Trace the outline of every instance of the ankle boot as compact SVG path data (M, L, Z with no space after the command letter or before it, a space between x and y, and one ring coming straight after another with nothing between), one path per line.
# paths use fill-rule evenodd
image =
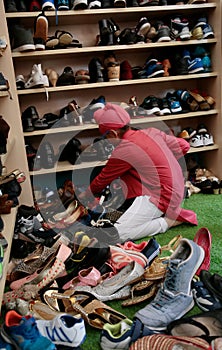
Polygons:
M120 28L112 18L111 17L108 21L112 30L114 37L115 44L119 44L120 43L120 39L119 37L121 30L120 32Z
M103 82L104 80L104 78L103 73L104 69L101 62L99 58L92 58L88 65L90 78L90 83Z
M100 45L104 46L113 45L113 34L112 27L111 27L109 22L105 19L103 19L99 21L100 39Z

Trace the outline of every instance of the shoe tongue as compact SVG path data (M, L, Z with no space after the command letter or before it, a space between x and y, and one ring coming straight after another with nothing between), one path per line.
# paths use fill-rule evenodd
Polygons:
M124 333L125 332L131 328L131 326L124 321L123 320L120 324L120 334Z
M182 260L180 259L172 259L174 260L170 260L170 265L174 267L179 265L180 264Z

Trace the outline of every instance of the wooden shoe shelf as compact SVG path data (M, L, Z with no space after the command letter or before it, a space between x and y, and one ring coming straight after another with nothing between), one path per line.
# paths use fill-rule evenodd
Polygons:
M206 90L216 101L214 108L206 112L201 111L178 114L160 117L132 119L132 125L140 127L158 126L160 124L166 128L176 129L189 126L195 128L200 123L204 123L213 135L215 144L211 146L191 149L189 153L197 153L206 168L211 169L218 177L222 178L222 142L221 133L222 127L221 104L221 2L217 0L216 2L207 2L202 4L140 7L136 8L88 10L48 12L45 13L49 22L49 35L53 35L57 29L69 31L84 46L80 48L71 48L19 53L11 52L8 31L8 26L11 22L16 21L28 28L33 28L37 12L5 13L3 1L0 2L0 29L8 41L8 46L0 61L0 69L9 81L12 100L5 91L0 93L1 101L1 113L10 124L11 128L9 138L14 140L14 145L5 162L9 171L18 168L25 172L26 180L22 185L23 189L21 200L22 204L33 205L31 180L37 175L51 174L55 172L66 172L76 170L80 171L89 168L104 164L103 162L86 162L74 166L66 162L61 162L51 169L43 169L33 172L29 171L25 149L25 144L28 139L36 148L45 135L52 141L56 152L61 142L66 141L75 135L85 142L90 142L99 133L96 124L88 124L35 131L28 133L22 131L21 114L30 104L35 106L40 116L50 112L58 114L59 110L67 105L74 98L81 107L86 106L95 98L103 94L108 102L128 102L131 95L136 95L140 104L147 95L163 96L171 89L190 89L197 88L202 91ZM147 58L152 54L166 53L184 47L188 48L205 43L210 49L213 71L209 73L194 74L156 78L85 84L59 87L40 88L21 90L16 90L15 78L18 74L29 75L33 64L41 63L43 70L50 68L56 70L60 76L65 66L71 66L75 72L80 69L87 69L89 61L94 57L98 57L103 61L104 54L110 51L114 51L118 61L128 60L131 66L143 65ZM215 38L203 40L176 41L156 43L129 45L95 46L96 37L99 33L98 20L112 17L119 25L122 30L128 27L135 27L140 18L144 16L151 20L159 20L167 16L174 16L181 15L188 18L201 16L204 12L207 16L209 22L214 30ZM6 224L12 236L13 227ZM4 276L0 284L4 285ZM1 288L0 295L4 292ZM15 217L11 217L14 223Z

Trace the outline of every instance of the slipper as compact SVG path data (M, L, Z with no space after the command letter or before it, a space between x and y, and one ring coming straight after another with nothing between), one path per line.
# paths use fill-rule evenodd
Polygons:
M59 41L59 46L63 46L61 47L67 46L71 43L73 39L73 35L69 32L62 30L57 30L55 33L55 37L57 37Z
M54 49L58 47L59 45L59 39L55 36L52 36L48 37L48 38L45 43L45 48L48 49Z
M216 309L218 310L209 311L188 317L182 318L172 322L167 326L168 333L174 336L181 336L200 337L205 340L209 343L214 339L222 336L222 309Z
M196 232L193 241L203 248L205 252L205 256L203 261L201 265L196 272L196 275L199 276L202 269L203 270L209 270L210 266L210 256L212 241L212 236L210 232L207 228L203 227Z

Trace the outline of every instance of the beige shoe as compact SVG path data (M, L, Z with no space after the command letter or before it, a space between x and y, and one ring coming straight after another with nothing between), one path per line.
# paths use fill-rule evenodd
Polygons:
M108 76L108 80L111 81L119 81L120 77L120 64L117 62L110 62L108 65L107 70Z

